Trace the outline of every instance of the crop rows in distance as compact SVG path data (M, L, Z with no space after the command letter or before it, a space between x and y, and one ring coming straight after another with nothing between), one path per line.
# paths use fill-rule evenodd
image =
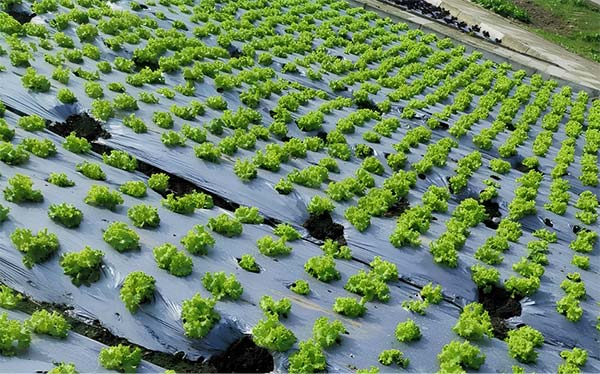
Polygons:
M180 348L206 337L219 322L250 307L218 300L244 300L248 294L254 310L244 322L259 346L290 353L289 371L322 371L327 360L332 367L359 369L354 365L397 365L414 370L508 369L513 364L549 365L535 360L542 342L585 349L597 360L597 270L597 152L600 141L600 100L591 100L588 94L483 58L481 53L341 2L242 2L156 3L44 2L3 5L9 13L19 6L31 7L44 22L19 23L2 12L2 80L15 95L3 98L7 110L0 124L3 202L3 251L23 252L23 269L51 266L84 295L108 275L98 272L139 256L145 257L143 272L124 273L112 295L128 309L128 321L150 308L170 274L188 284L170 328L181 334ZM386 346L345 355L344 346L360 346L364 331L352 323L352 318L372 327L382 309L404 314L427 327L439 304L452 311L443 323L450 336L425 362L410 355L421 331L400 318L376 329L391 336ZM46 130L47 120L86 109L112 136L96 141L96 154L81 132L60 137ZM522 321L540 331L515 327L486 302L501 295L520 312ZM575 371L585 364L581 350L556 355L547 370ZM501 360L486 363L478 344L494 337L507 340ZM179 189L173 180L148 172L148 164L198 186L198 192ZM210 191L242 207L223 212L205 192ZM259 270L268 264L298 276L284 281ZM316 322L313 331L292 319L296 308ZM87 240L101 248L73 246L82 230L95 234ZM320 314L306 307L302 279L309 283L308 299L320 306ZM514 302L528 296L540 309L523 309ZM264 293L260 276L280 287ZM148 335L125 336L141 345ZM196 295L186 278L196 277ZM344 324L316 319L323 314ZM489 311L476 304L458 308L479 299ZM25 283L14 288L30 294Z

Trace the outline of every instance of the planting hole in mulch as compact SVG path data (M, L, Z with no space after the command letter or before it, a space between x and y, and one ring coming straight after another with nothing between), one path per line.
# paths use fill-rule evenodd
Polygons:
M52 122L47 128L54 133L63 137L68 136L71 132L75 132L77 136L85 138L91 142L97 140L98 138L102 138L106 139L112 136L103 128L102 124L84 112L79 114L69 116L64 122Z
M499 208L499 203L491 201L484 201L479 203L484 206L487 216L487 217L483 222L485 226L494 230L498 228L501 216Z
M343 225L334 222L330 214L328 212L318 215L311 215L303 225L309 232L311 236L319 240L331 239L337 241L341 245L346 245L346 240L344 237L344 229Z
M259 347L255 344L250 336L246 335L229 346L227 350L221 354L213 357L208 362L216 368L218 373L264 373L274 371L274 361L272 356L267 349Z
M494 286L493 285L487 294L482 287L478 291L478 301L482 304L484 308L490 315L493 328L493 332L495 337L503 340L507 335L509 328L506 322L506 319L521 315L522 309L519 298L515 298L503 288Z

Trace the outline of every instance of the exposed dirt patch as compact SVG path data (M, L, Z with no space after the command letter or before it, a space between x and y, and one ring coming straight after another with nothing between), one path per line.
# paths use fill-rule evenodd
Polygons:
M483 222L485 226L494 230L498 228L501 216L498 203L493 201L484 201L479 203L484 206L487 216L488 216Z
M559 34L564 34L569 32L574 27L570 24L543 7L530 0L511 0L514 4L523 9L528 13L530 20L530 25L534 27L543 29L547 31Z
M484 289L479 289L478 294L478 300L488 312L491 318L494 336L500 339L504 339L509 329L505 319L521 315L522 308L518 298L513 298L510 293L503 288L492 286L488 293L484 292Z
M31 19L35 17L36 15L37 14L28 12L24 11L21 11L13 9L6 10L6 12L10 15L18 22L22 25L31 21Z
M344 237L344 229L343 225L334 222L330 214L328 213L324 213L320 215L311 215L303 225L308 230L310 235L315 238L320 240L331 239L335 240L342 245L346 245L346 241Z
M223 353L210 359L209 363L216 368L219 373L264 373L274 371L274 361L272 356L268 350L257 346L252 340L250 336L246 335L239 340L235 342Z
M355 103L359 109L368 109L381 113L383 112L381 110L372 100L369 99L365 100L359 100L355 101Z
M402 197L388 209L389 210L382 215L385 217L393 217L401 215L402 213L410 207L409 201L404 197Z
M103 128L102 124L84 112L79 114L69 116L64 122L52 122L47 128L54 133L63 137L68 136L71 132L75 132L77 136L86 138L90 142L94 141L100 138L106 139L111 137L110 133Z

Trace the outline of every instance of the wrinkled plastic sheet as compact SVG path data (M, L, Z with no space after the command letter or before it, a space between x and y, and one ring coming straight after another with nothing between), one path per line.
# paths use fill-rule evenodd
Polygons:
M206 224L208 217L221 213L221 209L201 210L190 216L182 216L159 207L161 226L156 230L135 229L141 236L141 251L119 254L102 241L102 230L113 220L129 222L125 212L130 206L142 202L159 206L161 197L149 189L147 198L137 199L124 195L125 204L114 212L89 206L81 202L91 184L102 184L115 188L127 180L135 179L144 180L144 176L136 175L103 165L107 178L106 182L91 181L75 171L75 164L85 159L99 161L97 155L79 156L59 149L59 154L51 159L32 158L24 167L4 167L0 186L4 187L8 178L18 172L28 174L34 179L35 187L44 190L45 202L38 204L9 204L11 213L0 234L0 275L7 284L39 300L75 306L74 313L85 319L98 319L115 334L151 349L170 352L183 351L190 358L206 357L224 349L243 333L248 333L262 315L257 305L262 295L269 294L276 298L289 297L293 302L292 314L283 322L301 339L307 339L311 333L309 326L321 315L342 319L349 332L342 344L327 354L331 371L345 371L352 367L362 367L376 364L375 359L380 351L394 347L403 350L411 360L410 371L429 372L438 370L433 355L455 336L451 331L460 311L459 306L448 302L428 308L426 316L413 315L400 307L401 302L418 294L418 289L404 282L390 283L392 299L388 304L372 302L365 318L353 320L334 314L330 308L336 297L344 295L343 285L349 276L366 267L355 261L336 261L343 280L327 284L314 280L303 271L303 264L309 258L322 252L317 246L305 240L290 243L294 250L290 256L273 260L258 253L254 241L272 231L267 225L245 225L241 238L230 239L214 234L217 243L207 256L194 256L194 273L187 278L176 278L157 268L150 252L154 246L169 242L177 245L181 237L195 224ZM8 236L16 227L28 227L34 232L46 226L60 237L61 253L80 250L85 244L105 251L103 278L91 287L75 287L63 274L56 257L29 270L22 265L21 255L10 243ZM223 301L216 305L223 318L204 340L185 339L180 320L181 302L198 292L206 297L210 296L200 284L200 276L207 271L223 271L235 273L245 290L239 302ZM127 311L119 298L119 288L127 273L140 269L156 278L157 290L153 302L145 305L134 316ZM66 202L77 205L85 214L79 229L70 230L54 223L45 215L48 204ZM505 343L493 339L481 345L487 356L487 371L501 368L506 372L514 362L506 354ZM393 333L395 325L407 318L414 318L423 330L423 341L408 345L396 342ZM559 361L559 346L547 344L540 351L540 358L534 370L553 371ZM76 183L76 187L63 189L44 182L49 171L64 172ZM248 273L238 268L236 259L245 253L253 253L262 269L260 274ZM297 279L306 279L311 284L312 294L307 298L296 295L286 288ZM285 355L277 355L279 367L284 369ZM40 135L59 142L60 138L50 133ZM592 372L599 366L592 357L589 364ZM426 258L421 260L424 266L432 262ZM418 254L421 250L404 250ZM18 139L24 134L18 129ZM429 354L422 353L426 346ZM401 269L407 265L403 259Z
M30 222L31 214L46 217L44 208L49 200L40 206L12 206L11 221L4 225L3 236L22 224L30 228L53 227L68 250L79 250L86 244L105 249L107 265L105 271L112 281L105 285L106 278L91 288L74 289L66 277L60 276L65 293L47 289L48 273L61 274L58 264L39 265L31 271L22 269L19 256L6 239L2 244L4 250L12 254L11 260L3 257L0 272L17 288L39 297L77 305L82 316L96 316L118 334L153 349L182 350L195 357L223 349L241 331L246 332L261 317L257 307L239 308L245 303L220 302L217 307L227 319L202 342L184 339L178 319L181 301L199 291L205 295L197 276L177 279L157 269L148 251L155 245L162 244L168 235L181 236L196 223L204 223L219 210L201 211L190 217L175 215L161 208L162 228L152 232L141 229L143 248L141 253L117 255L102 242L100 229L116 218L127 223L126 210L136 199L126 197L126 204L115 213L86 206L81 202L90 182L73 171L79 157L62 153L52 160L33 159L26 166L28 174L37 175L41 184L46 170L64 171L76 178L79 187L68 194L54 186L44 187L45 195L61 199L72 198L88 219L96 219L99 226L93 228L86 225L77 230L63 230L45 218ZM162 130L150 125L148 134L135 134L113 118L107 125L113 137L104 141L109 146L130 152L141 160L168 171L235 202L258 207L264 215L299 226L308 216L305 207L318 190L295 186L295 191L287 196L277 194L272 186L295 167L302 168L317 162L325 154L310 152L306 160L294 159L277 173L260 170L258 179L244 184L232 173L233 159L225 157L221 164L211 164L195 158L190 141L187 147L168 149L159 141ZM569 264L572 253L567 244L576 237L572 232L575 210L572 204L564 216L557 216L542 209L549 190L552 161L564 136L560 129L547 156L540 159L540 169L546 173L537 198L539 216L523 219L524 236L506 253L504 262L497 267L505 280L514 273L510 266L525 254L531 231L543 227L543 218L551 218L560 241L551 245L550 261L538 292L523 301L523 315L516 318L543 332L548 341L559 344L583 346L595 358L599 357L595 329L596 303L599 299L597 250L591 253L591 268L582 273L589 297L582 301L585 316L575 325L554 311L553 304L564 295L559 285L569 271L576 270ZM395 225L393 219L372 218L372 227L360 234L343 219L343 210L352 203L340 203L334 213L335 220L346 225L345 235L357 260L368 263L376 254L398 265L403 280L419 285L432 281L443 284L445 295L461 306L477 298L468 268L474 263L473 254L486 238L494 234L493 230L480 225L474 229L460 255L458 269L449 269L435 265L427 252L427 244L446 230L443 224L450 214L438 214L420 248L395 249L387 240ZM260 265L271 264L259 275L241 272L235 267L235 257L247 252L256 253L255 240L271 231L267 226L245 226L244 235L238 239L227 239L217 235L217 246L210 256L195 259L196 271L232 269L246 288L244 300L249 292L248 284L273 285L256 292L261 295L278 291L298 302L298 298L284 287L298 278L307 278L301 267L308 257L321 253L315 245L305 241L293 243L294 254L278 262L258 255ZM70 115L89 108L91 101L83 92L83 80L72 76L68 87L80 98L76 105L57 105L54 94L30 94L21 87L19 77L25 70L10 66L6 56L0 56L0 62L9 67L2 77L3 89L0 98L10 106L28 114L36 113L51 121L61 121ZM127 272L141 269L155 276L166 277L166 285L159 283L156 301L131 317L118 300L118 286ZM411 204L416 203L430 184L445 185L459 158L469 153L473 146L468 136L461 139L459 147L452 150L446 168L435 168L408 194ZM338 288L332 295L340 297L344 280L363 266L356 262L337 261L344 279L329 285L311 281L320 311L314 318L329 309L335 297L326 298L328 287ZM482 182L492 174L486 166L489 159L497 156L496 150L510 133L504 132L497 137L492 152L483 152L484 166L473 175L466 193L454 196L450 203L450 213L465 196L475 196L484 186ZM378 158L384 162L385 153L412 127L423 124L423 119L402 120L403 125L390 139L382 138L381 144L372 144ZM505 216L515 188L515 179L523 174L514 170L501 177L500 211ZM140 102L136 114L150 124L152 111L167 111L172 104L185 105L188 99L179 95L173 101L161 98L161 104L149 106ZM585 190L576 176L583 136L578 139L578 150L567 179L572 183L571 193ZM352 175L361 161L354 159L348 162L339 161L341 172L329 176L336 181ZM282 74L285 78L328 91L329 75L324 75L324 83L314 82L296 74ZM209 77L197 86L196 100L217 94ZM103 166L109 175L108 184L114 186L134 176ZM347 108L326 116L325 131L333 129L337 119L347 116L353 109ZM530 155L531 143L540 130L533 125L529 140L520 147L516 160ZM263 124L269 124L268 109L275 105L277 94L262 102L258 110L264 115ZM38 51L34 64L37 70L48 75L53 70ZM125 80L125 74L115 71L101 77L100 83ZM360 136L373 122L346 137L351 145L362 141ZM472 127L473 134L490 125L498 110L496 106L490 120L481 121ZM425 152L425 146L421 145L409 153L409 161L417 161ZM231 109L235 110L240 104L236 94L223 93ZM301 115L317 108L320 100L313 100L297 112ZM203 123L220 115L207 108L207 113L196 122ZM302 331L294 330L300 339L308 337L307 320L302 320ZM150 191L144 202L159 205L160 197ZM435 370L434 360L428 355L422 367L426 371ZM393 297L394 315L406 312L398 306L403 297ZM419 113L426 115L443 109L443 105L437 104ZM116 55L99 43L95 43L109 60ZM152 84L142 88L128 87L128 93L135 97ZM92 71L96 63L86 58L81 68ZM406 102L400 101L389 115L397 116ZM375 356L360 353L365 365L372 363ZM239 149L235 157L252 157L252 152ZM378 187L391 172L386 165L386 174L376 178ZM330 354L329 361L342 367L337 354ZM168 85L182 83L173 76L166 75ZM442 130L435 130L432 142L446 135ZM289 136L305 136L291 125ZM431 312L422 322L427 324L438 313ZM277 71L285 59L274 58ZM175 118L176 130L185 122ZM394 322L380 325L390 330ZM106 99L115 94L105 89ZM363 330L376 329L377 324L372 324ZM209 140L215 142L219 139L209 134ZM295 323L293 315L285 324ZM459 114L451 117L450 124L458 118ZM18 169L0 165L12 172ZM586 188L597 194L599 188ZM258 140L257 149L266 144ZM47 132L44 137L58 138ZM265 283L266 274L273 282ZM441 346L430 349L437 353ZM455 319L459 309L453 308ZM378 95L386 95L385 88Z
M78 371L82 373L102 373L115 372L106 369L99 364L98 359L99 352L107 346L103 344L71 331L66 339L59 339L44 335L32 333L32 340L29 348L15 356L10 357L0 355L0 371L4 373L40 373L50 371L58 362L73 363ZM163 368L142 360L137 369L137 373L153 373L164 372ZM8 311L0 308L0 313L8 313L8 318L23 321L30 315L15 311Z

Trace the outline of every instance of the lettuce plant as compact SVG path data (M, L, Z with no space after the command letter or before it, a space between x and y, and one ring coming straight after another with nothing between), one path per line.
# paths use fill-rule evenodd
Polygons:
M403 342L409 342L421 339L421 334L419 326L411 319L407 319L406 321L398 323L395 330L395 335L398 341Z
M482 304L476 303L472 303L465 306L462 311L457 322L453 328L456 333L462 337L471 341L476 340L480 340L485 335L492 338L493 334L491 319L487 311L484 309Z
M78 374L78 372L76 369L75 365L72 363L66 363L63 362L59 363L54 363L56 366L49 371L48 370L48 374Z
M234 172L242 181L247 182L257 177L257 170L256 165L252 161L247 159L243 160L238 158L235 163L233 168Z
M341 336L340 335L346 332L346 328L344 326L341 321L337 320L330 322L327 317L319 317L315 322L313 326L313 339L319 346L323 348L327 348L337 343L339 344L341 340Z
M437 357L440 364L440 372L463 372L467 369L472 369L477 370L485 361L485 354L481 353L480 349L467 341L463 342L455 341L451 341L442 348L442 350Z
M181 316L185 333L186 336L192 338L201 338L207 335L215 324L220 321L221 316L213 309L217 300L211 299L204 299L197 293L193 298L184 301L182 305L182 311Z
M8 186L3 190L5 200L15 203L30 202L39 202L43 201L43 196L41 190L34 190L32 180L28 176L21 174L16 174L8 180Z
M277 225L273 231L273 235L274 234L280 237L285 241L294 241L301 238L301 234L295 229L290 225L285 223L282 223Z
M65 139L63 143L63 147L69 151L75 153L80 154L89 152L91 149L91 145L86 138L78 137L75 132L71 132Z
M290 364L287 372L294 373L312 373L323 372L326 368L326 358L320 346L312 340L299 342L299 350L290 356L289 361Z
M3 312L0 316L0 353L4 356L13 356L20 352L25 350L29 347L31 340L30 330L22 323L17 320L10 320L7 313Z
M242 223L236 218L231 217L224 212L216 217L211 217L208 222L208 227L212 230L218 233L227 237L231 237L240 236L242 232Z
M333 307L333 311L341 314L345 316L353 318L362 316L367 310L363 303L359 302L355 299L351 297L338 297L335 301Z
M105 368L111 370L117 370L126 373L134 373L136 370L142 359L142 350L138 347L131 347L126 345L118 344L120 345L103 348L100 352L99 357L100 364Z
M103 237L104 241L116 250L122 252L137 249L139 248L139 235L133 230L128 227L126 223L116 221L111 223L104 232Z
M65 338L67 337L70 326L66 319L59 313L55 311L51 313L43 309L34 312L31 316L25 323L25 325L37 334L44 334L59 338Z
M150 301L153 296L155 289L155 280L152 276L148 275L141 271L136 271L127 275L123 282L120 293L120 297L128 310L132 313L136 312L141 304Z
M152 116L152 120L157 126L161 128L168 129L172 128L174 123L173 119L170 113L166 112L154 112Z
M370 219L371 217L369 213L355 206L349 206L344 213L344 217L359 231L361 232L367 229L371 225ZM393 241L392 244L395 245Z
M206 272L202 279L202 284L213 296L217 301L225 297L236 300L240 297L243 292L243 288L232 273L228 276L223 272L213 272L215 273Z
M337 280L341 278L339 271L335 267L335 262L333 256L325 255L323 256L316 256L308 259L304 266L305 271L312 276L324 282L329 282L333 280Z
M130 128L135 132L133 133L146 133L147 131L147 127L143 120L133 114L123 117L123 125Z
M64 274L70 277L73 284L77 286L84 285L88 286L100 279L100 269L102 265L102 259L104 255L103 251L91 249L88 245L81 252L69 252L62 255L60 261L60 265L63 269Z
M385 350L381 352L378 358L379 363L385 366L389 366L393 363L405 369L409 364L409 359L404 356L403 352L397 349L388 349L390 350Z
M271 236L266 235L256 241L256 244L258 248L260 253L267 256L280 256L289 254L292 250L292 248L286 245L286 241L282 238L278 240L274 240Z
M158 246L153 249L153 254L159 268L167 270L171 274L180 277L186 276L192 273L193 263L191 258L186 255L183 251L178 251L176 246L166 242L165 244Z
M18 250L24 254L23 262L26 267L31 268L34 264L43 262L50 258L59 248L59 243L56 234L51 233L45 228L41 230L34 236L30 229L17 228L10 236L12 242Z
M83 217L83 212L74 206L75 205L64 203L59 204L53 204L49 206L48 211L48 216L54 221L68 228L74 228L79 226Z
M108 154L104 153L102 156L104 162L109 165L120 169L128 171L134 171L137 167L137 161L135 157L131 155L124 151L113 150Z
M375 298L382 302L387 302L390 298L390 292L389 288L383 280L377 273L371 272L368 273L361 269L357 274L352 275L348 280L344 287L347 290L362 296L364 300L369 301L373 300Z
M196 225L180 240L186 250L193 254L207 255L209 247L213 247L215 243L215 239L211 235L210 233L206 231L202 225Z
M240 222L248 224L258 224L262 223L264 219L260 214L258 208L252 207L240 206L235 210L234 215Z
M573 255L571 262L574 265L584 270L588 269L590 265L590 258L589 256L579 255Z
M260 269L257 263L256 264L256 260L252 255L248 254L244 254L239 260L238 258L238 263L241 268L247 271L255 273L259 273Z
M0 307L7 309L15 309L22 297L18 294L15 294L13 290L8 287L4 285L0 285Z
M308 205L307 209L310 214L318 216L333 211L335 207L332 201L325 197L322 197L316 194L311 200Z
M127 215L132 221L135 226L141 228L149 227L150 228L154 228L158 227L160 223L160 219L157 208L150 205L144 204L138 204L128 209Z
M127 181L119 187L119 191L127 195L139 198L146 196L146 192L147 188L143 181Z
M426 300L406 300L402 302L402 307L414 313L417 313L421 315L425 315L426 314L426 310L430 303Z
M6 164L11 165L20 165L26 163L29 159L29 154L23 146L19 145L13 147L12 143L4 142L0 142L0 160Z
M162 173L153 173L150 177L147 182L149 187L153 190L159 192L164 192L167 190L170 177L166 174Z
M162 143L169 147L185 146L186 138L185 136L178 132L170 130L170 131L163 132L161 135L161 139Z
M500 278L500 272L496 269L492 267L488 267L478 264L476 264L471 267L471 275L472 279L476 285L486 293L491 292L493 286L499 282Z
M521 362L528 363L537 361L537 353L535 350L536 347L541 347L544 341L543 335L538 331L529 326L523 326L517 329L509 331L506 339L508 346L508 352L510 356Z
M1 203L0 206L0 224L8 219L8 215L10 211L10 208L6 207L4 207Z
M207 142L194 146L194 152L197 157L204 160L214 163L218 163L221 155L221 150L213 144L208 142Z
M348 260L352 258L352 254L350 248L344 245L339 245L339 243L330 239L326 239L324 243L321 247L325 254L333 256L335 258L344 259Z
M270 351L284 352L290 349L296 341L297 339L293 332L280 323L276 315L268 315L266 318L259 321L252 330L252 339L257 346L272 350Z
M292 192L294 188L292 183L288 180L283 178L281 178L278 183L275 184L274 189L280 194L286 195Z
M398 279L398 270L396 264L383 260L379 256L375 256L372 262L369 264L372 269L372 272L382 279L384 281L390 281Z
M310 293L310 287L308 282L304 280L300 279L299 279L290 285L290 290L298 294L302 295L306 295Z
M261 299L259 303L260 307L267 316L271 315L275 315L279 317L287 318L292 306L291 301L287 298L283 298L275 302L272 297L265 294Z
M213 200L209 195L195 191L181 196L175 196L175 194L168 194L166 198L161 201L162 205L173 212L181 214L191 214L198 208L208 209L213 207Z
M100 185L92 185L89 190L87 195L84 199L84 203L94 206L108 209L113 210L119 205L123 203L124 201L119 192L115 191L111 191L108 187Z
M76 170L84 175L89 178L95 180L106 180L106 175L99 164L87 161L84 161L76 165Z
M23 148L37 156L42 158L46 158L52 156L56 154L56 146L51 140L47 139L25 138L21 144Z
M38 74L34 68L28 67L25 73L21 79L23 87L35 92L49 92L51 84L49 80L42 74Z

